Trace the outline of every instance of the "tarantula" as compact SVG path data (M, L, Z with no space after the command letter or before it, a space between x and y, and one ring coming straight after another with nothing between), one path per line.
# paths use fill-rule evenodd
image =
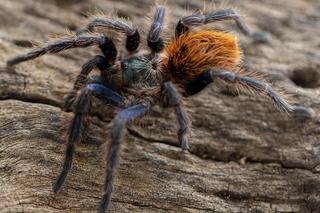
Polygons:
M160 35L163 29L166 10L163 5L158 5L155 10L151 26L147 38L147 44L151 51L149 54L137 54L140 41L140 32L126 21L118 18L114 19L103 17L95 17L85 28L75 35L51 42L44 46L10 60L6 63L11 66L21 62L33 59L48 53L54 54L67 49L82 47L97 46L101 49L102 55L97 55L85 63L74 84L73 90L67 95L64 106L66 111L72 110L71 106L75 105L74 109L75 114L69 130L64 162L62 170L53 187L53 192L59 192L70 170L75 149L75 144L80 142L88 125L87 118L91 107L92 97L96 97L102 100L106 104L121 110L114 119L111 134L111 140L107 152L106 165L105 192L100 205L99 212L105 212L109 206L114 186L115 173L117 168L124 129L127 124L142 116L146 115L155 104L159 104L163 107L170 107L175 109L179 127L177 135L182 149L186 150L189 148L187 135L189 130L189 124L186 112L183 107L179 93L186 97L197 94L212 82L225 85L238 91L247 91L267 96L281 109L287 112L293 111L293 107L279 95L262 79L256 79L255 75L240 69L242 53L237 41L237 37L229 33L213 30L193 32L190 28L218 21L229 20L235 21L241 32L257 41L264 41L264 34L253 32L248 28L241 16L232 9L226 9L210 12L198 12L180 19L175 27L175 38L166 44L164 40ZM126 34L126 49L129 53L127 57L119 59L114 41L105 35L89 33L95 31L98 27ZM97 67L101 75L88 77L89 73Z

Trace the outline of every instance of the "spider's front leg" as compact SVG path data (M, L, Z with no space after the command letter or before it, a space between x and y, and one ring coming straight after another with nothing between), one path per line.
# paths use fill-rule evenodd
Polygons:
M188 116L182 104L178 93L176 89L176 88L172 82L165 82L163 86L162 93L163 97L162 100L165 107L174 107L177 118L179 124L178 137L181 147L184 151L189 149L188 136L187 138L189 131L189 121Z
M63 167L63 168L53 187L53 192L58 192L62 186L68 174L71 167L74 153L74 145L82 140L82 137L87 128L88 123L87 119L90 109L92 96L94 96L104 100L114 106L122 107L124 99L119 94L105 86L97 83L93 83L87 85L81 92L76 102L76 110L75 115L69 129L67 145Z
M66 97L65 99L64 110L67 111L71 111L71 107L75 99L77 91L81 89L86 83L87 77L93 69L97 67L101 72L102 73L107 71L107 68L114 64L115 61L117 56L117 50L115 45L113 41L107 37L104 37L104 40L100 43L99 47L103 54L103 56L99 55L96 56L89 60L83 65L80 73L77 77L72 90Z
M105 193L101 201L99 212L103 213L107 210L111 200L111 195L113 191L114 185L115 173L119 160L120 151L120 147L122 143L123 131L127 123L129 123L133 121L137 118L142 116L147 113L150 109L150 105L146 104L138 104L140 105L135 105L121 111L114 119L113 124L111 135L111 142L108 148L107 159L106 157L107 164L106 168Z
M102 72L106 72L107 68L114 64L117 56L117 50L113 41L106 36L86 35L76 35L74 36L70 36L53 41L48 43L42 47L33 50L25 54L20 55L8 60L7 63L8 66L12 66L25 61L32 60L38 57L42 56L46 54L55 54L63 51L68 49L77 48L83 48L91 46L98 46L102 52L104 56L96 56L84 64L80 73L77 77L72 92L69 93L66 98L64 107L65 111L71 111L71 106L74 101L77 91L81 89L86 82L87 77L90 72L96 67Z
M229 9L225 9L214 12L204 13L206 14L199 13L193 14L180 19L176 27L176 36L177 38L181 35L188 31L189 31L189 27L194 26L198 26L210 23L212 22L228 20L234 20L236 23L241 32L245 35L253 38L255 42L264 43L270 42L269 41L269 39L266 33L260 32L255 32L250 29L245 22L242 16L238 14L234 9L228 8Z
M95 17L94 19L90 21L86 28L82 29L77 32L78 35L88 31L90 32L94 32L96 27L98 27L110 29L117 31L126 35L126 48L128 52L133 53L137 50L140 44L140 34L137 28L135 28L129 23L121 18L111 19L107 17Z
M86 35L79 35L77 36L70 36L53 41L48 43L42 47L37 48L27 53L20 55L8 60L7 63L8 66L12 66L22 62L35 59L46 54L55 54L63 51L68 49L77 48L83 48L91 46L100 46L100 45L105 43L106 36Z

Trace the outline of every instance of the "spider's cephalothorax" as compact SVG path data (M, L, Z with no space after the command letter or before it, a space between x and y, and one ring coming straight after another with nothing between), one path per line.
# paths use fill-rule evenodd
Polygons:
M136 90L153 88L161 86L163 78L160 63L160 58L151 57L147 55L142 55L138 56L134 56L123 60L108 68L104 72L103 78L106 84L112 89L117 90L136 89Z
M233 9L226 9L213 12L197 13L181 18L176 26L175 33L175 38L166 45L164 41L160 36L164 24L165 6L157 6L147 41L151 54L137 55L140 39L139 31L122 19L111 19L104 17L95 17L88 25L76 35L51 42L42 47L12 59L6 63L10 66L28 60L33 59L48 53L57 53L66 49L96 45L101 49L102 55L98 55L89 60L84 64L71 92L67 96L65 102L65 110L69 111L74 104L75 114L70 126L64 163L63 168L53 188L54 192L58 192L63 184L71 167L76 143L81 142L83 133L87 130L87 117L89 113L93 95L108 104L121 110L114 119L111 134L111 142L107 151L105 190L101 203L99 211L105 212L110 202L114 184L115 172L119 159L119 154L122 141L123 130L127 124L148 113L151 107L156 104L166 107L174 108L179 123L178 138L182 148L186 150L188 146L187 134L189 130L189 122L178 93L177 86L184 96L191 96L199 92L209 84L213 82L221 85L225 85L238 91L248 91L267 96L281 109L288 112L292 111L293 107L277 94L263 79L244 71L239 68L242 53L238 45L236 37L228 33L210 30L197 32L190 31L190 27L194 27L212 22L233 19L244 34L251 37L256 41L265 41L265 34L252 32L246 25L240 16ZM126 34L126 48L129 53L127 57L119 60L116 46L110 38L102 34L86 34L87 31L94 32L97 27L114 30ZM89 73L96 68L101 71L101 75L88 77Z

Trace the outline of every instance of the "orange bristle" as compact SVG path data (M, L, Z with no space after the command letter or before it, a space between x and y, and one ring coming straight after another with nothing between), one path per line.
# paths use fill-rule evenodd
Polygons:
M191 32L179 37L178 39L166 47L163 60L164 72L168 72L174 82L184 85L193 80L202 73L211 68L219 68L229 70L233 70L238 69L237 66L240 62L242 53L237 41L237 37L229 33L213 31L203 31L199 32Z

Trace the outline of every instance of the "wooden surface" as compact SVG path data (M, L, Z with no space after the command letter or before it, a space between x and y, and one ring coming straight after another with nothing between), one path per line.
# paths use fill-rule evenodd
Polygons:
M235 6L245 13L252 29L268 32L271 40L270 44L254 44L251 40L239 34L233 22L217 26L238 34L244 51L244 68L265 74L274 84L293 96L293 102L312 108L315 114L310 118L297 115L287 116L276 110L270 101L259 97L233 96L218 92L213 85L199 95L184 101L192 123L191 146L190 154L182 152L178 146L176 134L177 127L172 112L155 108L152 114L131 127L126 136L112 200L111 212L287 212L320 212L320 121L319 116L320 104L320 14L320 4L318 0L293 0L289 1L267 0L230 1L229 6ZM48 36L57 33L64 33L66 28L77 29L85 24L85 12L97 9L109 13L115 7L121 16L135 18L135 22L143 26L143 18L153 3L147 0L131 1L84 0L80 1L0 0L0 177L0 212L93 212L97 210L103 187L106 145L109 141L110 120L112 116L97 112L93 117L87 139L77 147L73 168L65 185L59 194L53 195L51 187L60 170L63 159L66 128L73 114L62 112L63 96L72 88L72 84L83 63L97 52L94 48L73 50L54 56L47 56L10 68L5 67L5 61L11 57L30 50L31 42L45 42ZM171 24L185 14L186 1L167 1L172 13ZM188 1L191 9L203 8L202 1ZM166 30L173 32L172 24Z

